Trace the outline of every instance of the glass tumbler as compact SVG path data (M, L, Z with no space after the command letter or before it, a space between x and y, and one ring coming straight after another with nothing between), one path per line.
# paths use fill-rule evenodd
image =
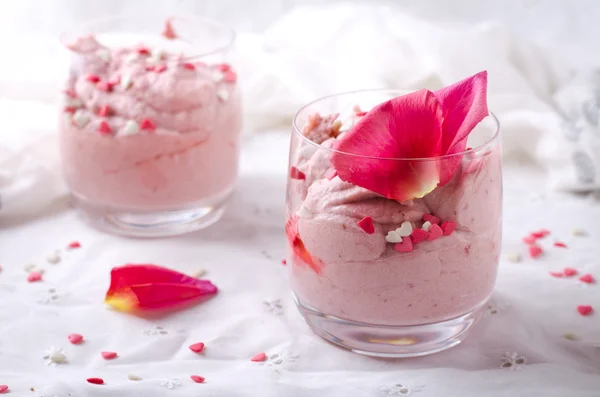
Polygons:
M361 354L388 357L412 357L438 352L460 343L480 316L494 288L501 246L502 193L501 148L498 121L493 115L488 116L470 133L467 151L442 157L414 159L387 159L369 158L333 151L332 144L361 117L375 105L407 92L391 90L366 90L335 95L319 99L303 107L295 116L290 150L286 213L287 258L293 292L300 312L314 332L328 341ZM406 170L406 179L423 178L427 171L449 162L456 164L456 171L448 183L437 187L424 197L402 202L389 199L340 179L330 162L333 152L338 156L348 156L346 163L350 164L372 160L383 161ZM406 225L412 243L410 248L388 241L389 233ZM372 224L361 224L366 217L372 218ZM434 228L440 235L433 236Z
M59 124L61 154L64 172L76 208L87 222L103 230L122 235L151 237L180 234L203 228L215 222L221 217L236 183L242 122L241 100L236 72L229 59L235 35L232 30L218 22L201 18L176 17L167 19L144 15L140 16L114 16L91 21L64 32L61 39L70 54L70 66L65 83Z

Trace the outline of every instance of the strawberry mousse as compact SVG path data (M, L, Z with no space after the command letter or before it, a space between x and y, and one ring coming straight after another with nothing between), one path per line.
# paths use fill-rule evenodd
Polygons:
M220 62L210 64L195 58L141 44L121 47L107 47L92 35L84 35L68 44L74 60L65 90L60 127L60 143L66 181L76 199L95 206L113 210L139 212L166 211L213 205L224 201L233 190L238 170L239 142L242 125L241 104L236 73L229 64ZM168 25L171 38L175 38L172 26Z
M500 253L502 200L501 155L496 129L485 143L473 149L466 148L468 136L484 118L489 118L485 101L486 73L482 73L434 93L424 90L387 101L366 112L355 112L350 121L340 119L338 113L327 117L316 113L307 114L292 140L291 170L288 185L287 232L292 288L304 315L307 311L339 319L340 323L332 330L316 331L336 343L352 348L351 336L335 334L342 324L356 324L365 325L409 327L446 322L475 312L487 302L493 290ZM313 328L320 328L326 320L309 321ZM343 125L352 126L344 132ZM295 179L292 174L305 176Z

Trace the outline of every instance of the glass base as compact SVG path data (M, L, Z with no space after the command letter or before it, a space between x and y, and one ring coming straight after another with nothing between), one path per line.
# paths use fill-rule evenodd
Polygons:
M327 341L341 347L362 355L381 357L401 358L423 356L443 351L457 345L467 336L467 332L479 319L482 315L485 305L480 306L476 310L456 318L441 322L412 326L395 326L375 325L351 321L324 314L304 304L295 297L297 306L300 312L314 332Z
M131 237L145 237L149 238L173 236L191 232L203 229L217 222L222 216L225 211L230 193L211 201L210 205L202 203L196 206L188 206L184 209L160 211L133 211L95 205L73 193L73 204L85 222L98 229L114 234Z

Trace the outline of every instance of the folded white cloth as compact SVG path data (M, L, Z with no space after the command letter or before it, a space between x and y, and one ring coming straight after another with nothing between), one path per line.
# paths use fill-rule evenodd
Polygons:
M239 34L235 64L238 69L245 99L245 125L248 132L290 128L290 120L300 106L320 96L354 89L377 88L438 88L485 69L489 71L489 105L501 122L505 159L532 160L548 168L551 182L555 187L577 190L597 189L600 185L600 157L598 125L598 99L589 85L576 80L570 82L571 75L551 51L539 48L522 37L515 37L502 23L486 22L476 25L461 25L418 19L390 6L339 4L323 7L300 7L287 14L261 35ZM62 75L67 69L66 59L56 40L37 38L28 41L20 41L6 51L17 55L22 62L7 65L0 82L0 95L4 95L1 112L5 128L0 131L0 217L34 215L65 193L56 152L56 115L53 101Z

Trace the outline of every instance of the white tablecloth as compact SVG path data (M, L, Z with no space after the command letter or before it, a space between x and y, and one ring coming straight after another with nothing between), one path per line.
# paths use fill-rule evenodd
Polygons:
M529 168L507 169L505 181L504 253L522 253L522 263L501 262L497 286L486 315L462 345L430 357L396 360L363 357L334 347L312 334L294 307L287 281L287 268L280 263L284 256L284 188L289 134L279 133L246 137L241 176L234 200L222 221L209 229L181 237L155 240L133 240L104 234L86 227L66 205L43 218L25 223L2 224L0 231L0 366L0 384L8 384L13 396L77 397L230 396L367 396L412 395L421 397L506 396L599 396L600 387L600 284L585 285L575 278L557 279L547 273L569 266L600 279L600 224L600 206L587 197L565 196L544 191L541 176ZM161 319L147 320L109 310L103 303L111 267L128 263L154 263L190 273L205 268L207 277L221 288L217 297L188 310ZM553 233L543 241L545 255L537 260L528 259L522 237L532 230L548 227ZM56 366L47 366L42 356L52 346L64 349L69 362ZM25 265L34 264L45 269L43 282L27 283ZM500 368L507 355L526 358L526 364ZM595 305L596 313L583 318L575 308L583 304ZM55 265L46 263L45 256L59 248L63 261ZM86 337L82 345L70 345L66 336L76 332ZM249 358L263 350L270 358L264 363L252 363ZM194 342L205 342L205 351L198 355L187 349ZM100 351L116 351L118 359L103 361ZM103 377L105 386L86 383L88 377ZM82 248L65 252L66 245L77 239ZM205 376L206 384L193 384L189 375ZM588 237L572 236L572 228L586 229ZM566 242L568 249L553 247L555 239ZM137 382L128 379L129 373L143 378Z

